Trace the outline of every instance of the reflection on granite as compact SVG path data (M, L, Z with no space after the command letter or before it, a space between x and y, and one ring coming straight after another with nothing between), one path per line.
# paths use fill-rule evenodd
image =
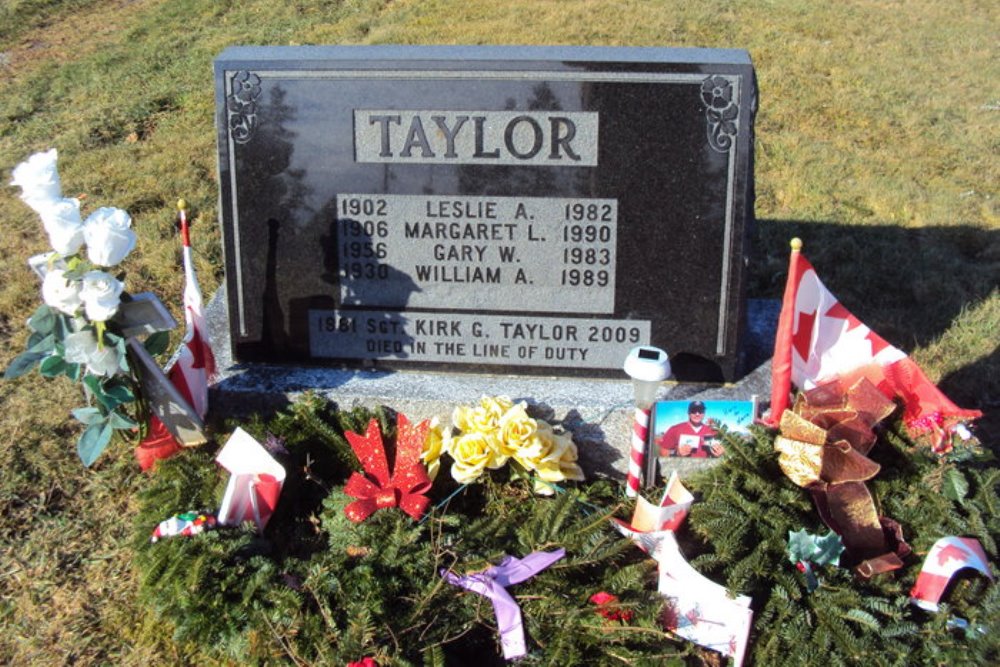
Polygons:
M753 218L753 136L757 91L750 55L738 50L499 47L374 47L228 48L216 61L221 210L235 358L264 363L346 363L361 368L499 373L618 378L615 360L638 342L670 349L676 377L686 380L736 380L748 370L744 336L746 259ZM495 346L489 355L407 324L406 316L446 319L466 336L474 324L491 329L478 338ZM579 337L560 344L517 334L510 320L518 314L546 327L579 319ZM486 199L505 211L492 219L478 207ZM518 346L539 346L525 355L515 354Z

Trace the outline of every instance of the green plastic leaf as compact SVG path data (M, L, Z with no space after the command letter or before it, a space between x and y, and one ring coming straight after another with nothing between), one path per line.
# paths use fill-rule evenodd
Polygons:
M815 538L804 529L796 532L789 531L788 536L788 544L787 551L790 562L795 563L802 561L809 561L816 551Z
M56 377L63 374L66 365L64 359L60 356L54 354L43 359L40 364L39 369L40 373L45 377Z
M811 560L818 565L826 565L828 564L839 565L839 558L845 549L841 537L832 531L825 536L816 538L815 540L816 552L812 555Z
M88 374L83 377L83 384L90 392L94 397L100 400L103 395L103 389L100 376L97 376Z
M78 442L78 453L84 465L90 467L97 458L105 448L109 442L113 431L109 420L104 420L89 425L82 434Z
M126 340L119 337L115 345L117 351L119 370L123 373L128 374L130 370L128 357Z
M26 349L30 349L45 339L47 335L37 332L32 332L29 336L28 340L26 344Z
M56 348L55 336L52 334L48 334L36 340L29 339L29 346L27 350L29 352L46 354L52 351Z
M43 304L37 308L28 321L29 327L34 331L40 333L47 334L52 332L56 324L56 313L47 305Z
M77 408L72 411L73 416L79 421L87 425L89 425L104 421L105 417L97 407L86 407L84 408Z
M160 355L167 351L170 339L169 332L163 331L152 333L144 342L144 346L149 354L153 356Z
M43 359L48 355L44 353L39 353L25 352L15 357L4 372L4 379L13 379L21 376L28 372Z
M122 414L117 411L112 411L109 416L109 422L114 429L130 430L138 427L138 423L127 416Z
M75 363L66 363L64 372L69 378L75 382L79 382L82 376L84 368L83 365Z
M55 325L52 332L58 341L64 341L66 337L75 332L71 318L60 314L55 317Z
M134 401L135 396L131 389L125 385L121 384L114 384L104 386L103 398L102 402L111 410L122 404Z
M956 468L952 468L945 473L943 481L943 492L945 496L951 500L961 503L967 495L969 490L969 486L968 481L962 472Z

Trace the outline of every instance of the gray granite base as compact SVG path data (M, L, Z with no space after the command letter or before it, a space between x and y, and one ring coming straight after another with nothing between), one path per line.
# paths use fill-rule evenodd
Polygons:
M446 424L455 405L475 403L481 395L502 395L529 403L532 414L571 432L580 452L580 462L587 474L624 480L627 467L632 422L633 392L631 382L623 371L621 380L538 377L414 371L381 371L261 364L234 364L230 354L229 330L224 291L219 290L206 309L209 331L219 370L219 378L211 388L210 399L212 414L236 417L257 413L270 414L283 408L307 390L325 397L344 409L385 405L415 420L439 416ZM657 400L746 400L769 397L771 348L780 304L776 301L750 300L748 311L749 339L746 352L750 366L757 369L735 383L723 385L664 382ZM678 473L712 463L710 459L676 459Z

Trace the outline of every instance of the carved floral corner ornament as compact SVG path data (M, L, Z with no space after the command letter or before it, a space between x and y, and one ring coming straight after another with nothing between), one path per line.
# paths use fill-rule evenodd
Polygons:
M257 99L261 93L260 77L252 72L241 71L234 74L231 79L230 93L227 97L228 122L231 136L234 142L241 144L247 144L251 139L257 126Z
M737 121L739 113L738 105L733 101L733 85L727 78L720 75L714 75L707 78L702 82L701 91L702 100L706 107L706 118L708 125L708 137L711 147L718 152L728 152L731 147L738 132L738 126Z

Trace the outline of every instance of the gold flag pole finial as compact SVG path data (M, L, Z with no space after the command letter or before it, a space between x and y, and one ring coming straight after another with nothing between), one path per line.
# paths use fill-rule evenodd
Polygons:
M176 206L178 211L182 211L187 210L188 206L186 200L182 198L177 200Z
M796 237L790 240L790 245L793 252L799 252L801 249L803 244L801 238Z

